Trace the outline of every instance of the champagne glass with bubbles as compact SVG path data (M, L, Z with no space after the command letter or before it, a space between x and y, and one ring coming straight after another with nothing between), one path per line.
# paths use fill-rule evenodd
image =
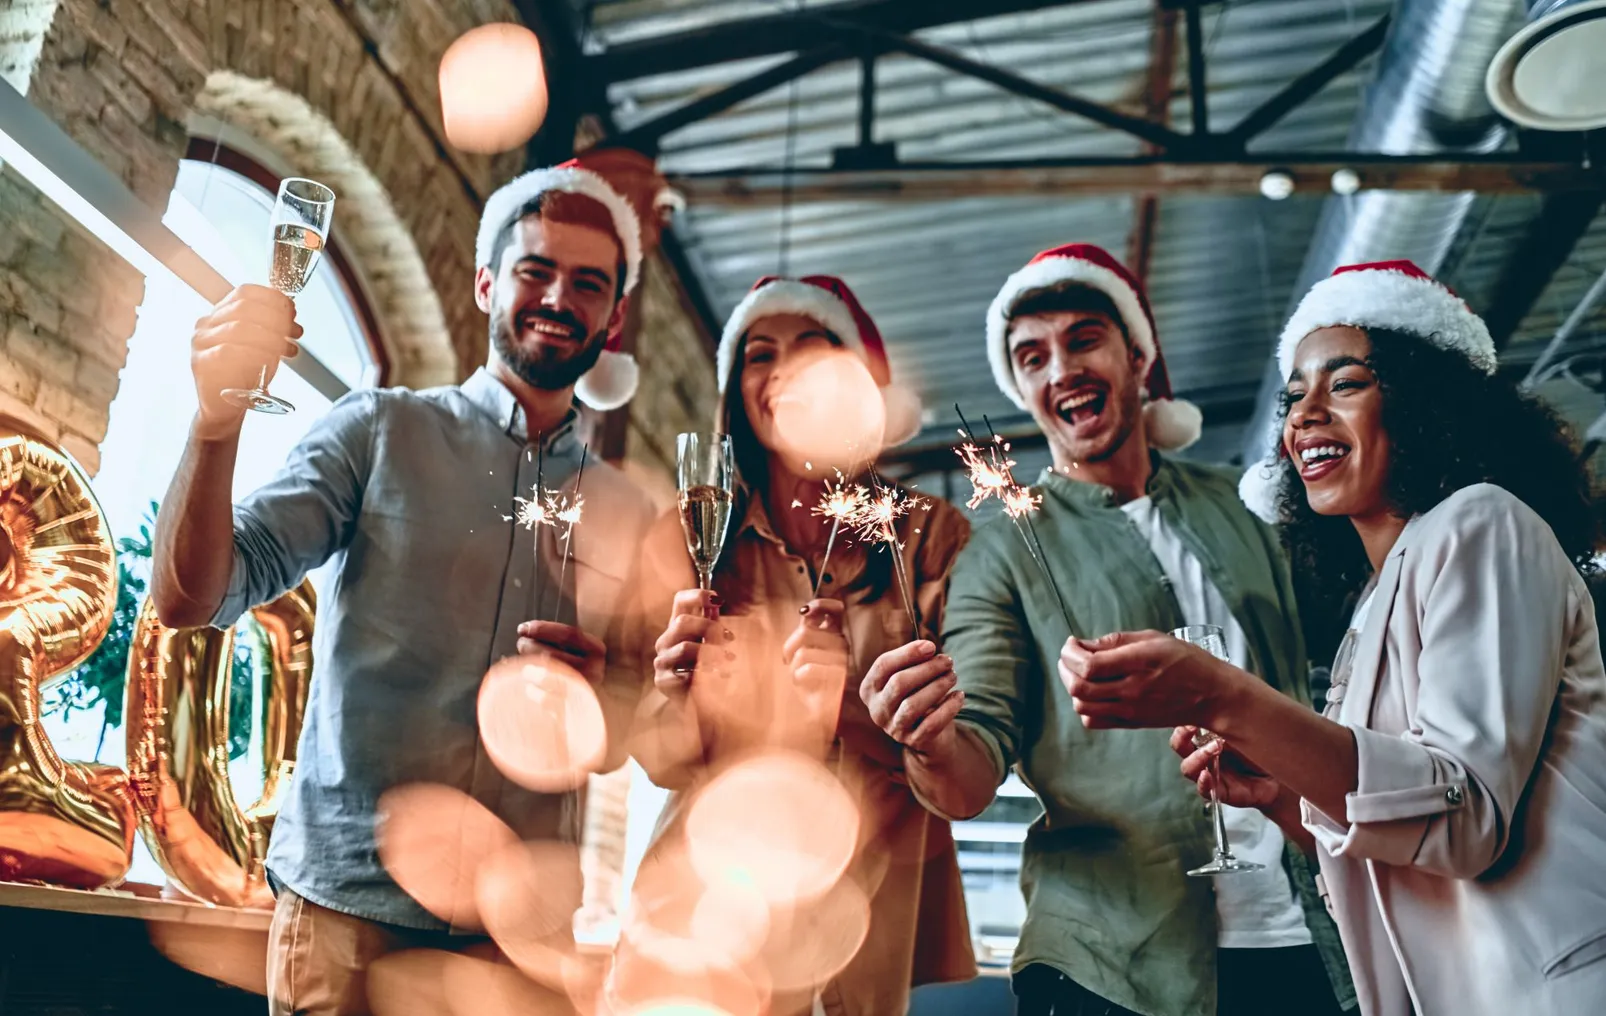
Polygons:
M728 435L707 433L682 433L677 440L678 507L689 553L698 574L699 589L711 590L711 576L724 544L733 503L734 483L734 458Z
M1263 864L1237 859L1230 851L1218 789L1220 785L1220 760L1218 755L1211 763L1212 783L1210 808L1212 815L1215 842L1212 860L1204 866L1191 870L1186 874L1199 877L1250 872L1264 869ZM1203 649L1223 662L1228 660L1223 629L1217 625L1191 625L1171 631L1172 636ZM1194 736L1194 747L1201 748L1219 739L1217 734L1199 727Z
M303 290L320 260L326 245L335 196L331 189L318 182L302 178L290 178L282 181L271 217L272 247L268 280L272 287L293 298ZM232 405L273 415L284 415L294 411L292 404L267 392L268 369L264 366L254 389L229 388L222 391L221 396Z

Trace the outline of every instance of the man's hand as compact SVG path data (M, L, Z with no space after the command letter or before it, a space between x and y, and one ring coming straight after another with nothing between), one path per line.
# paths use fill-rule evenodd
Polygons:
M295 305L288 296L268 287L248 284L238 287L197 322L192 339L191 363L199 401L199 426L203 437L221 437L238 427L245 411L222 400L221 393L225 388L255 388L264 370L271 380L282 358L296 355L303 330L295 320Z
M1275 804L1282 793L1280 782L1260 770L1220 739L1213 739L1203 747L1195 747L1194 738L1199 728L1185 725L1175 728L1170 741L1171 749L1184 759L1181 766L1182 775L1196 784L1200 795L1208 799L1214 786L1223 804L1236 807L1265 809Z
M1195 646L1161 632L1114 633L1091 641L1069 638L1062 649L1058 665L1058 674L1086 728L1152 728L1192 724L1213 727L1213 715L1224 697L1240 679L1258 680Z
M576 627L551 621L537 620L519 624L517 650L522 655L538 655L550 657L571 666L593 687L599 686L603 680L606 662L606 644Z
M714 672L721 661L728 662L735 657L725 646L735 638L730 630L719 623L720 598L710 590L683 590L675 594L669 624L656 641L653 665L655 687L670 699L681 699L688 694L694 675Z
M953 722L965 700L958 688L950 657L937 654L935 644L923 639L886 652L873 663L861 684L860 693L873 721L895 741L918 754L935 754L952 746L956 734Z

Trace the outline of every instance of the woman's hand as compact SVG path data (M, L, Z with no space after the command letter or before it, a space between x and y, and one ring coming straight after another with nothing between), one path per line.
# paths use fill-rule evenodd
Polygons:
M798 626L782 645L782 662L789 668L800 691L808 694L831 693L833 699L839 700L845 683L849 659L849 646L843 630L844 603L834 599L815 599L805 605Z
M1233 807L1267 809L1276 804L1283 791L1279 782L1256 767L1222 740L1213 739L1203 747L1195 747L1194 739L1200 728L1186 725L1175 728L1170 741L1171 749L1183 758L1181 770L1184 777L1195 783L1201 796L1208 799L1214 786L1222 803ZM1217 782L1214 763L1219 760L1219 782Z
M656 641L653 665L655 687L668 698L679 700L688 695L694 675L716 673L720 663L733 661L735 656L726 646L735 639L730 629L719 623L720 597L711 590L683 590L675 595L669 625Z
M1241 680L1258 680L1197 647L1157 631L1112 634L1091 641L1069 638L1063 647L1057 670L1084 725L1088 729L1165 727L1191 724L1212 727L1217 709Z

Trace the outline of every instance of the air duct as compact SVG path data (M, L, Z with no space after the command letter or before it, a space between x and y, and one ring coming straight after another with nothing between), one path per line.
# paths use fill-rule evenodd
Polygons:
M1489 103L1484 86L1485 72L1498 49L1521 24L1525 6L1520 0L1399 0L1374 80L1364 98L1347 145L1352 151L1401 155L1453 152L1486 153L1500 148L1507 130ZM1340 265L1407 257L1432 274L1439 270L1476 197L1473 193L1441 194L1363 190L1353 196L1328 198L1296 285L1290 309L1309 288ZM1274 355L1264 375L1254 414L1244 435L1244 461L1257 462L1275 443L1275 394L1283 384Z

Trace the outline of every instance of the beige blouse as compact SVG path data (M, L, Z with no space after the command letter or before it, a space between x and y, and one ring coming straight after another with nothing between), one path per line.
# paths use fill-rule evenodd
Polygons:
M783 644L800 623L799 608L811 599L815 565L789 550L777 536L760 497L752 497L732 530L714 586L725 602L720 621L734 634L721 677L694 677L687 709L648 688L637 725L635 755L657 784L676 791L665 811L654 848L678 829L687 800L728 762L763 747L790 749L821 759L858 801L862 820L858 848L847 875L870 897L870 934L844 970L820 989L820 1003L831 1016L884 1016L905 1011L911 985L971 979L976 969L954 842L947 822L927 812L913 797L902 775L902 749L873 723L857 691L864 675L878 655L911 641L915 632L894 578L875 594L861 587L869 554L886 554L884 547L861 547L842 533L822 576L819 597L843 599L850 669L839 697L802 694L780 657ZM951 504L932 498L899 524L922 637L936 639L951 563L970 535L968 522ZM677 517L670 513L649 530L641 571L644 626L638 650L649 681L654 642L668 620L675 591L696 587ZM812 992L793 998L775 997L773 1013L810 1012Z

